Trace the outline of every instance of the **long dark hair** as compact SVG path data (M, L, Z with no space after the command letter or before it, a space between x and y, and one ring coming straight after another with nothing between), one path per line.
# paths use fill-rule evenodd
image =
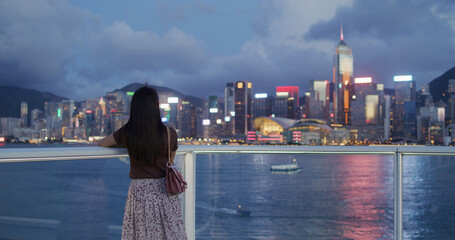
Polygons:
M164 124L162 123L159 106L159 99L156 90L147 86L144 86L136 90L132 98L130 112L130 118L124 128L124 134L129 155L141 164L147 165L151 164L155 165L156 159L164 155L165 146L163 141L163 137L166 131Z

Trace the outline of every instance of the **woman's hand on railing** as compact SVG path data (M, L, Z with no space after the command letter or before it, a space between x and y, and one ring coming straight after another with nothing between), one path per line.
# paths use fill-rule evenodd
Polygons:
M100 140L97 144L98 146L103 147L119 147L114 138L112 134Z

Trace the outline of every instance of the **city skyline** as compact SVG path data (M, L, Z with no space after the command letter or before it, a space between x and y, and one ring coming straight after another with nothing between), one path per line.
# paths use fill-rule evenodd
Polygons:
M147 82L152 85L165 86L189 95L204 97L211 95L223 96L224 86L227 82L246 81L255 83L254 92L273 92L276 86L297 86L302 89L309 89L310 80L332 80L333 54L339 39L339 29L342 21L345 41L353 48L354 62L354 77L371 76L375 82L385 84L385 88L393 88L393 75L413 74L418 89L452 67L455 57L451 53L455 51L454 37L455 20L451 13L455 7L451 2L423 3L389 1L384 3L357 1L326 1L322 3L306 1L250 1L246 3L218 3L199 1L186 2L140 1L133 5L117 2L109 2L109 8L104 7L107 2L75 1L44 1L2 1L0 10L4 20L0 25L0 34L4 48L0 48L0 85L10 85L62 94L77 101L103 95L106 90L114 90L135 82ZM205 86L201 95L200 85Z

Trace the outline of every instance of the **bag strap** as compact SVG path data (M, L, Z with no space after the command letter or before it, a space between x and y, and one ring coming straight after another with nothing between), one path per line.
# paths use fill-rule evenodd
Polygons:
M169 162L172 167L173 163L171 163L170 152L170 132L169 127L166 126L168 141L168 164Z

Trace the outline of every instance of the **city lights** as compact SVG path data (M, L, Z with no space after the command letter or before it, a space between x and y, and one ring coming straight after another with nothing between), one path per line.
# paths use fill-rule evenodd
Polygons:
M255 96L256 99L260 99L267 98L268 97L267 93L259 93L255 94Z
M288 97L289 95L289 93L287 92L277 92L276 95L278 97Z
M225 119L225 122L230 122L231 121L231 117L227 116L223 119Z
M162 122L168 122L168 118L167 117L163 117L161 118Z
M396 82L411 81L412 81L413 77L412 79L412 75L401 75L399 76L394 76L394 81Z
M209 111L211 113L218 113L218 108L210 108Z
M178 97L168 97L168 103L178 103L179 99Z
M372 83L372 78L370 77L362 77L360 78L355 78L355 84L370 83Z
M210 119L203 119L202 122L203 125L206 126L210 125Z
M162 109L166 109L164 110L169 109L170 109L170 105L166 103L162 103L164 104L160 104L160 108Z

